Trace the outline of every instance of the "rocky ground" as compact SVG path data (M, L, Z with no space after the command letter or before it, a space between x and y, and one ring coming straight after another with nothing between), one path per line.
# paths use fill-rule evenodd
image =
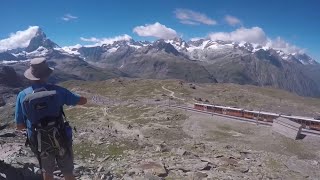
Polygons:
M81 107L67 107L66 112L68 119L75 128L74 135L75 173L78 179L320 179L320 148L319 137L313 136L307 136L300 140L292 140L272 132L271 127L235 121L224 117L206 115L167 107L169 103L191 103L195 97L212 100L199 94L194 95L194 91L203 87L179 83L179 81L161 81L152 83L146 80L111 80L106 82L94 83L89 85L81 82L65 84L64 85L89 98L89 104ZM15 179L35 179L40 177L35 174L38 170L36 160L28 149L24 145L24 136L18 133L9 125L0 127L0 143L1 147L0 178ZM63 177L58 169L55 173L56 179ZM296 101L297 106L303 106ZM218 95L212 98L219 99ZM295 101L291 99L284 102Z

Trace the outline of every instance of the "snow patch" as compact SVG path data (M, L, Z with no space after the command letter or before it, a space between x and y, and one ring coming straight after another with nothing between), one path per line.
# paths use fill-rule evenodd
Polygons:
M117 51L119 47L113 47L109 49L108 48L107 52L112 53Z
M29 57L39 57L44 56L50 51L44 47L40 46L39 48L34 51L30 52L25 52L26 56Z
M128 44L129 46L137 49L141 48L142 46L130 44ZM145 46L144 43L143 46Z
M78 51L79 48L83 47L82 45L78 44L77 44L73 46L67 46L60 48L54 48L57 50L68 53L69 54L76 55L80 55L80 53Z
M30 59L26 60L22 60L16 61L18 60L11 60L13 61L8 60L0 61L0 64L6 64L6 65L10 64L21 63L30 62Z

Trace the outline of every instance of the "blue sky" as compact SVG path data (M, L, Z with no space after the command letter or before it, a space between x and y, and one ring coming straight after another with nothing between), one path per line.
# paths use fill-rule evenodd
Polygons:
M186 0L182 1L166 0L157 1L143 0L138 1L128 0L107 1L97 0L86 1L82 0L56 0L52 1L28 0L12 0L8 1L1 1L0 12L1 25L0 32L0 39L8 38L9 34L21 30L25 30L30 26L38 26L42 28L49 38L61 46L66 46L78 44L95 43L102 39L110 38L126 34L136 40L151 40L160 37L178 36L188 40L192 38L199 37L221 38L225 40L248 40L254 43L259 42L272 44L272 46L290 50L303 49L319 61L320 57L320 1L312 0L305 1L289 0L277 0L261 1L245 0L241 1L235 0L214 1L204 0Z

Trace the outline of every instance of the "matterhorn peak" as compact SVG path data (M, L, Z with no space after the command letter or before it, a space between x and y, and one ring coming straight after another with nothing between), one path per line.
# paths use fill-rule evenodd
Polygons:
M38 27L38 29L34 37L31 39L29 44L25 50L25 51L30 52L31 52L38 49L38 48L42 46L43 47L48 49L52 49L59 46L53 42L49 39L48 39L46 35L40 27Z

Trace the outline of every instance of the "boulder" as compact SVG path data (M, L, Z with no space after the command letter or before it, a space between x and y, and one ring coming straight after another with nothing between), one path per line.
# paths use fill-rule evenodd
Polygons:
M211 167L208 162L203 162L198 159L187 159L189 160L184 160L180 162L182 163L177 164L174 166L170 167L170 169L181 170L184 172L193 172L198 171L207 170L211 169Z
M0 107L6 105L6 103L4 99L2 98L4 97L0 97Z
M167 152L168 150L167 145L163 143L155 146L155 151L158 152Z
M204 172L199 171L197 172L190 172L186 173L190 179L203 179L207 177L208 175L208 174Z
M142 169L145 174L150 173L154 175L159 177L163 177L167 176L168 173L167 170L163 164L159 162L151 161L147 161L149 162L144 162L138 167Z
M12 87L17 87L21 85L21 80L18 76L16 72L12 67L6 66L0 66L0 84L1 84Z
M180 156L183 156L188 154L186 150L182 148L178 148L176 149L172 149L172 151L176 154Z

